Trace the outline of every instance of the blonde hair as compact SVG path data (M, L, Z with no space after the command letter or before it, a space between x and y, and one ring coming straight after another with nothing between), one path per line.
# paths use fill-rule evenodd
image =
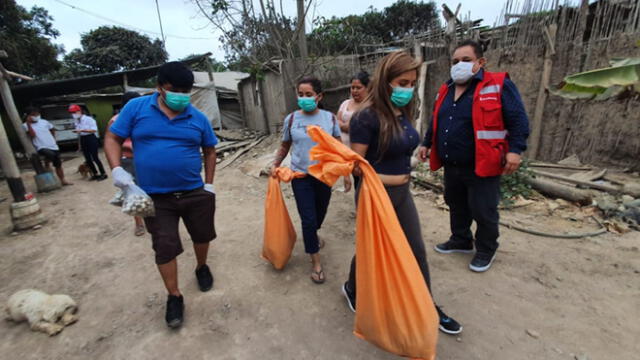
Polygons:
M387 55L381 59L376 68L373 78L369 87L369 93L363 104L362 109L371 108L377 115L380 123L379 146L379 151L380 157L387 150L392 140L398 136L402 130L399 121L394 112L395 107L391 101L392 89L390 85L391 81L406 72L415 71L419 75L420 62L418 61L405 51L397 51ZM410 123L413 119L413 111L415 100L415 96L409 104L399 109Z

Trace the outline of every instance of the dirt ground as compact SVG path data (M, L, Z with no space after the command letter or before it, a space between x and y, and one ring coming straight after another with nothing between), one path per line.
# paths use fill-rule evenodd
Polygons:
M179 331L170 331L164 324L165 292L154 264L149 235L138 237L133 236L133 220L106 203L115 191L110 180L99 182L83 181L75 171L81 159L64 162L65 171L76 185L36 196L48 220L42 228L10 236L9 199L0 204L0 300L3 304L12 293L23 288L36 288L51 293L68 293L80 304L79 321L54 337L30 331L27 325L0 321L0 359L397 359L352 335L353 314L349 311L340 292L354 249L354 206L352 194L335 191L322 234L328 242L322 253L328 280L324 285L315 285L309 280L310 265L300 240L285 271L276 272L260 258L266 180L245 175L234 165L217 173L215 186L218 194L216 223L218 234L209 257L215 280L214 291L199 293L193 273L195 262L186 231L182 230L186 252L179 257L180 281L186 304L186 321ZM468 271L469 255L439 255L432 247L448 237L448 213L438 208L430 195L416 196L429 257L435 298L449 314L465 325L461 336L439 335L438 358L443 360L532 359L638 359L640 348L640 234L634 231L621 236L610 234L576 241L537 237L502 228L501 246L492 270L480 275ZM586 231L594 227L551 216L537 216L534 221L545 231ZM299 229L299 222L288 184L284 188L291 215ZM35 190L31 174L25 173L28 189ZM0 197L9 197L5 182L1 182Z

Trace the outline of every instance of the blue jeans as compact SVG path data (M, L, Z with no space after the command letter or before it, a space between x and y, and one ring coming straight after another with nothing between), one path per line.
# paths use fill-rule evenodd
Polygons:
M319 242L317 232L320 228L325 218L330 201L332 188L308 174L306 177L292 180L292 187L299 215L301 219L305 248L305 252L309 254L316 254L319 250Z

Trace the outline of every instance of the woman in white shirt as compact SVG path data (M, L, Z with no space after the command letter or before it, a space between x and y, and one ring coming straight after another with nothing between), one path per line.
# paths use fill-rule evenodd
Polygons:
M351 78L351 86L350 93L351 97L343 102L339 108L337 116L341 132L341 137L342 141L345 145L350 146L349 133L349 124L353 115L359 108L368 95L367 88L369 84L369 75L366 71L362 71Z
M81 148L85 158L85 160L92 174L91 180L96 180L100 181L106 179L107 177L105 170L98 154L99 143L98 134L98 130L96 122L92 117L83 114L82 110L79 105L73 104L69 106L68 110L72 115L75 121L75 128L73 131L79 135ZM100 173L98 175L98 169Z

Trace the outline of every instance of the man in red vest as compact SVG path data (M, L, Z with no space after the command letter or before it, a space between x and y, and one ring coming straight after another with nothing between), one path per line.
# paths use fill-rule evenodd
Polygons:
M486 63L481 46L475 41L468 40L459 44L452 56L451 79L442 85L436 98L432 121L417 155L423 163L429 158L432 171L444 166L445 200L450 209L450 223L452 235L447 242L436 245L435 251L445 254L458 252L473 253L475 244L475 254L469 265L472 271L483 272L489 269L494 259L498 246L499 226L500 176L511 174L517 170L521 162L521 153L526 150L526 140L529 134L528 119L519 92L506 73L495 73L483 70ZM473 219L477 225L475 239L470 229Z

